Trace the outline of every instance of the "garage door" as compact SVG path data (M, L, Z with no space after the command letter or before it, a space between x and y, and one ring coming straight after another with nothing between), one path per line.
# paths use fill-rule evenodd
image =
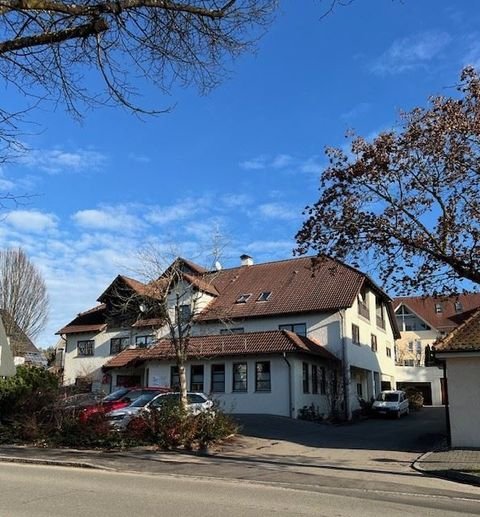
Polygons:
M432 405L432 392L431 383L427 382L423 383L403 382L397 382L397 388L404 390L408 388L413 388L421 392L424 398L424 405Z

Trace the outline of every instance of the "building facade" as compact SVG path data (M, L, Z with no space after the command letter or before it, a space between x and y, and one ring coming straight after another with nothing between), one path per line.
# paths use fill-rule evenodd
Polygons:
M253 265L251 257L242 256L240 267L208 271L189 261L180 258L181 273L165 294L168 301L167 320L171 322L185 314L191 321L190 329L194 352L187 359L187 385L213 395L229 410L239 412L264 412L296 417L304 407L313 404L322 414L328 412L333 398L327 387L335 388L335 398L341 398L341 408L348 416L359 407L359 399L370 399L383 389L394 389L396 385L394 342L399 335L391 301L366 275L342 263L328 259L314 261L307 257ZM64 361L64 379L66 384L87 382L95 389L109 390L126 383L149 385L173 385L175 362L172 354L164 351L173 329L158 315L137 314L135 319L112 317L119 292L126 299L153 296L153 287L161 286L165 278L161 274L158 280L146 285L119 275L99 299L100 305L79 315L58 332L65 338ZM220 337L222 345L211 357L206 351L210 342ZM269 379L270 391L257 389L262 376ZM243 348L238 352L237 339L241 340ZM215 391L223 381L224 391ZM240 385L244 391L234 390Z

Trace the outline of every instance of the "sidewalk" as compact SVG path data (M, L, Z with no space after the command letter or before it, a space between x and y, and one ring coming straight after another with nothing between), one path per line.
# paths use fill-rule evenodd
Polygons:
M414 468L423 473L480 486L480 450L453 449L453 450L433 452L426 453L414 463Z

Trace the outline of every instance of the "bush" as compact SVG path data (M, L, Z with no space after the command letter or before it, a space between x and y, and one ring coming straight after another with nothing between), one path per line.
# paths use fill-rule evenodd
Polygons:
M182 408L180 404L173 402L169 402L164 405L161 410L147 412L135 418L128 424L126 432L126 440L141 443L155 444L163 449L170 449L182 446L189 450L196 446L203 449L212 443L224 438L236 432L237 428L232 419L217 409L210 409L197 415L192 414Z
M409 407L411 410L418 411L422 409L423 408L424 400L422 393L414 388L407 388L405 391L408 399L409 401Z

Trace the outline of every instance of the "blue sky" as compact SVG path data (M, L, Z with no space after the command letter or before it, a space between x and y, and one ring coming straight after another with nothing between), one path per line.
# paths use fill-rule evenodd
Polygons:
M66 115L61 106L33 112L39 130L25 139L32 150L16 162L1 167L0 188L4 191L36 194L23 205L7 212L0 228L0 246L23 246L46 278L52 303L48 326L37 343L44 347L55 342L54 332L81 311L95 305L95 300L118 272L133 276L138 268L137 252L151 243L166 253L173 249L206 263L212 235L216 228L227 243L221 260L225 267L238 265L240 253L248 252L257 262L291 257L296 231L301 227L303 206L316 200L319 173L325 164L324 147L344 145L347 128L371 136L396 123L398 111L422 104L431 93L451 94L463 64L480 64L480 13L473 1L356 1L321 20L327 2L285 0L255 54L244 55L230 66L230 77L205 97L195 90L174 87L169 98L142 84L144 105L160 107L175 106L169 114L141 120L119 109L102 108L88 112L81 124Z

